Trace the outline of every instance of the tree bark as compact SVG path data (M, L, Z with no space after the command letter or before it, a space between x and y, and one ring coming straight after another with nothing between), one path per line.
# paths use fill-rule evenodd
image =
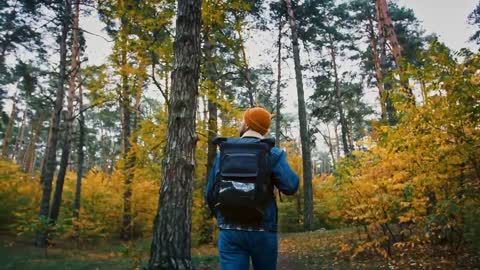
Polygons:
M206 29L203 34L203 39L204 43L203 48L205 75L208 87L206 103L206 107L208 114L207 131L207 141L208 139L207 152L206 176L208 176L215 160L217 151L217 148L213 141L217 137L218 131L218 107L216 102L218 101L218 86L217 81L218 75L216 71L213 55L213 46L211 40L211 33ZM202 243L209 243L213 240L212 236L213 232L210 225L207 221L211 213L205 205L202 209L202 223L201 227L203 239L201 239ZM202 194L205 192L206 183L202 185ZM207 121L206 117L204 121Z
M338 134L338 124L336 125L334 125L335 143L336 147L336 152L337 160L341 159L340 158L340 140Z
M44 119L44 117L41 113L36 122L32 124L32 134L27 147L25 151L25 153L23 161L23 169L25 173L32 174L34 170L35 154L36 147L42 127L42 123Z
M250 107L254 107L255 101L255 93L251 80L251 73L250 68L248 64L248 60L246 55L246 51L244 45L244 39L243 39L241 23L240 19L236 16L236 22L238 25L236 26L238 35L239 35L239 42L242 55L242 61L244 66L244 70L245 80L248 92Z
M405 90L408 98L413 105L415 105L415 98L412 91L409 86L408 77L406 75L401 63L402 55L402 49L399 42L390 16L388 12L388 5L387 0L375 0L375 10L378 22L379 34L381 35L389 41L389 47L392 52L396 66L399 72L400 78L400 83Z
M77 148L78 158L77 175L75 191L73 210L73 218L78 221L80 213L81 197L81 191L84 166L85 152L84 154L85 136L85 119L83 111L83 90L80 69L80 65L78 74L79 78L79 91L78 95L79 109L78 128L79 134L79 139ZM76 6L80 1L81 0L76 0Z
M336 103L339 114L341 129L341 133L343 149L346 156L349 155L350 151L348 141L348 126L343 107L342 96L340 90L340 82L338 72L336 57L335 45L332 37L329 33L330 48L330 52L333 70L334 72L334 83L335 93L337 101Z
M200 44L201 0L178 0L178 5L176 21L176 33L174 45L174 67L172 75L172 85L169 110L166 155L163 161L161 186L157 214L155 218L150 258L148 266L149 270L164 269L193 269L191 257L191 217L193 182L195 165L196 130L195 111L198 94L199 67L201 51Z
M374 30L373 19L369 18L368 28L370 44L372 48L372 56L374 64L375 70L376 82L379 93L379 97L381 112L381 119L385 121L387 120L387 113L385 97L385 92L383 80L383 76L378 49L378 44L376 36Z
M312 165L310 147L309 143L310 141L308 129L306 108L304 94L302 72L302 68L300 58L300 52L298 38L296 21L294 15L291 0L284 0L287 6L288 18L291 30L291 36L293 51L295 71L298 100L298 105L300 129L300 133L302 149L303 177L304 185L304 229L307 231L313 231L313 204L312 181Z
M327 128L328 136L327 134L323 134L320 130L319 132L320 134L323 138L325 143L328 147L329 148L329 152L331 156L333 164L335 164L336 160L334 154L334 147L331 139L330 134L328 123L326 124Z
M393 56L397 67L400 67L400 60L402 56L402 49L399 44L393 25L393 23L388 13L388 5L386 0L375 0L375 5L377 18L379 23L380 33L381 35L385 35L389 41Z
M73 129L73 123L74 119L73 106L75 96L76 78L78 67L79 41L79 4L80 6L79 0L76 0L75 5L75 12L73 20L73 27L72 25L73 33L72 56L69 80L69 88L67 100L67 109L68 111L66 121L66 127L59 172L57 178L53 200L50 213L50 220L53 224L57 221L59 214L62 200L63 188L66 174L70 158L70 153Z
M18 164L19 160L22 160L21 155L21 148L23 148L24 142L24 137L26 126L26 121L28 108L25 108L23 112L22 123L20 130L12 153L12 158L14 162Z
M56 153L59 134L60 119L63 106L64 94L64 85L66 78L66 66L67 44L67 40L70 24L70 10L71 6L69 0L63 2L64 6L64 10L61 15L62 24L61 29L61 33L59 42L60 46L60 69L57 89L55 101L54 110L51 115L49 138L47 144L45 157L40 178L40 180L42 187L42 194L39 212L39 219L43 222L48 222L48 217L50 209L50 199L52 188L52 182L55 170L57 164L56 159ZM48 242L48 232L44 230L38 230L36 237L36 246L44 247Z
M281 63L282 59L281 50L281 43L282 35L283 23L280 19L279 24L279 28L277 46L278 46L277 59L277 68L278 72L277 77L276 102L275 125L275 145L280 148L280 139L281 131L280 127L281 121L281 86Z
M129 155L131 145L129 140L131 133L131 111L130 107L131 99L131 95L128 83L128 74L122 70L121 75L121 114L122 134L121 132L122 156L124 161L123 170L124 183L123 204L122 226L121 237L124 240L130 240L132 236L132 217L131 208L132 186L132 180L133 176L131 168L133 164L131 162ZM120 40L121 44L120 48L121 60L121 66L124 67L128 64L127 60L128 38L128 22L125 13L121 18ZM120 5L125 5L122 1ZM125 10L127 7L121 7Z
M209 171L213 164L213 162L216 156L216 146L213 141L217 135L218 131L218 110L216 102L218 98L218 93L216 81L216 71L213 56L213 47L210 40L210 34L207 30L204 33L204 41L203 52L205 61L205 65L206 79L208 82L207 102L208 116L208 140L207 169L207 176L209 173Z

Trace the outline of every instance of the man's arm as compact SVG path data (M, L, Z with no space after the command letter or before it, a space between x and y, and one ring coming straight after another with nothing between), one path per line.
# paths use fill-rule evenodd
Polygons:
M215 159L209 173L207 180L207 185L206 187L204 197L205 195L205 200L209 206L210 208L210 202L212 201L210 189L211 190L212 188L215 180L215 176L217 172L219 169L219 160L220 156L218 153Z
M295 193L298 189L299 183L299 179L295 172L291 169L287 161L285 151L280 150L275 148L279 152L274 153L279 156L272 169L272 171L276 181L275 184L279 190L283 193L287 195L291 195Z

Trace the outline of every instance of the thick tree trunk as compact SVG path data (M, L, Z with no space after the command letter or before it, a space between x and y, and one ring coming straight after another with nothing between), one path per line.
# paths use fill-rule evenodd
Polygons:
M297 31L297 27L292 6L291 0L285 0L287 8L289 21L291 30L291 36L293 51L295 71L298 100L298 105L300 129L300 134L302 147L302 151L304 191L304 229L307 231L313 231L313 204L312 181L312 165L310 147L310 141L308 129L307 117L303 86L302 69L300 58L300 52Z
M61 159L59 173L58 172L54 195L50 213L50 220L53 224L57 221L59 214L62 200L63 188L66 174L70 158L70 153L73 129L73 110L73 106L75 96L76 78L78 67L79 41L79 14L80 10L79 5L80 5L79 0L76 0L75 5L75 11L72 28L73 30L73 41L72 56L69 80L69 88L67 100L67 108L68 112L66 122L66 127Z
M282 107L281 98L281 64L282 60L281 49L282 31L283 27L283 23L280 19L279 24L279 28L277 46L278 46L277 59L277 81L276 98L276 102L275 125L275 143L277 147L280 147L280 137L281 131L280 127L281 121L281 105Z
M12 136L15 119L17 112L17 95L16 93L13 99L12 110L10 116L5 133L4 134L2 149L2 156L6 159L10 158L9 157L9 151L10 141Z
M174 45L174 69L172 75L172 87L169 110L166 155L163 161L162 178L157 215L155 219L150 259L148 266L149 270L164 269L193 269L191 258L191 215L195 148L197 139L196 135L195 112L192 108L196 108L198 88L200 53L201 0L178 0L178 5L176 23L176 33Z
M348 126L343 107L342 96L340 90L340 84L337 65L335 47L333 39L329 34L330 44L330 51L333 69L334 73L334 83L335 93L337 101L337 109L339 113L341 129L342 144L343 146L344 154L347 156L350 152L348 141Z
M70 149L70 141L69 136L70 138L68 123L65 126L65 130L64 132L62 153L60 161L60 166L59 171L57 175L55 189L49 217L51 223L54 224L56 223L59 213L60 209L63 190L64 182L67 170L68 165L68 161ZM64 119L68 122L70 120Z
M59 134L60 119L63 106L64 94L64 85L66 77L67 38L70 25L70 1L68 0L63 1L64 7L64 11L62 15L62 26L60 40L60 69L54 109L51 115L51 123L44 162L42 168L40 180L42 187L42 194L39 213L39 218L43 222L48 222L48 218L50 210L50 199L52 188L52 182L55 170L57 164L56 159L56 153ZM48 236L48 232L44 230L37 232L36 241L37 246L43 247L47 244Z

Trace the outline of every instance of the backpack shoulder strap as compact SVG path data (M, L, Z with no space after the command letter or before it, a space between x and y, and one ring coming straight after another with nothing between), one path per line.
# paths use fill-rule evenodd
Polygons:
M274 147L275 147L275 140L272 138L266 138L262 139L259 141L268 145L270 149Z
M222 137L215 137L217 138L213 139L213 144L217 145L221 145L222 143L226 142L228 138Z

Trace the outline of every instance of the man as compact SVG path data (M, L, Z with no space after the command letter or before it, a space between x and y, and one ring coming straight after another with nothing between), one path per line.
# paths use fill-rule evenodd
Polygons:
M299 181L298 177L288 165L285 152L275 147L269 146L264 137L270 128L271 116L269 112L259 106L247 110L244 114L240 129L240 138L231 138L223 140L220 145L221 153L217 155L208 177L206 193L206 200L211 210L215 212L220 233L218 243L221 270L249 270L249 262L251 258L254 269L261 270L276 269L278 250L277 227L277 208L273 190L273 185L285 195L293 195L298 189ZM228 192L229 188L237 192L248 194L261 192L252 189L258 188L258 172L266 172L269 178L267 182L271 184L271 188L264 189L269 194L263 206L248 208L242 206L237 208L221 209L218 196L220 192L225 192L230 198L222 198L227 201L236 195ZM262 155L262 149L266 149L269 162L259 163L268 168L249 169L250 164L256 164L256 162L249 162L248 159L240 160L244 157L257 157ZM245 222L238 222L232 218L227 218L230 214L239 215L251 214L256 208L259 214ZM244 171L239 173L240 177L234 176L230 179L224 180L225 175L231 176L231 174L223 172L230 170L235 167ZM239 180L252 178L245 177L250 172L257 172L257 180L252 180L256 185L244 182L238 182ZM247 153L240 153L235 160L233 152L242 150ZM220 181L224 181L224 187L215 188ZM248 154L249 148L257 151L255 155ZM251 222L257 217L260 222ZM224 155L222 151L231 151ZM259 146L264 144L264 148Z

